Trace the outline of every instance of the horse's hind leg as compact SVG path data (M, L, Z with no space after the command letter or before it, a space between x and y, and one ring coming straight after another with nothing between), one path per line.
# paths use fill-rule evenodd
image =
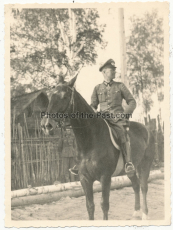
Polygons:
M148 179L150 171L150 167L151 163L144 159L141 163L141 167L139 166L140 170L139 168L139 176L140 182L142 193L143 198L142 213L142 219L144 220L148 219L148 213L147 200L148 184Z
M86 198L86 205L89 217L89 220L94 220L94 213L95 207L93 199L93 181L91 181L87 179L84 177L81 179L80 179L82 186L83 187Z
M131 179L133 189L135 194L135 210L133 214L133 217L139 217L140 215L140 185L139 180L136 175L135 173L133 177L129 177L130 181Z
M102 189L102 194L101 203L101 207L103 211L103 218L104 220L108 220L109 203L110 188L111 184L111 176L107 176L103 175L101 178L100 183L101 181Z

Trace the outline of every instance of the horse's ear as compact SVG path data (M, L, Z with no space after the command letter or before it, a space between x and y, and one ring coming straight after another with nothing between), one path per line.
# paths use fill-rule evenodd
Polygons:
M83 67L83 65L82 65L75 74L75 76L68 82L66 84L71 87L74 87L74 85L76 81L78 75Z
M74 77L69 81L67 83L68 86L72 88L74 85L76 81L77 77L76 75L75 77Z

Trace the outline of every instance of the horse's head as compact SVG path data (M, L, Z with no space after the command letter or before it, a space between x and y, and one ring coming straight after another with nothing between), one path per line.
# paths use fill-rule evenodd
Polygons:
M74 89L73 87L76 80L76 77L75 77L69 81L62 84L60 84L55 88L50 97L50 99L47 111L44 115L44 116L41 122L41 127L45 134L49 134L51 130L55 129L59 123L60 124L63 120L64 123L65 121L67 126L69 123L69 119L67 118L67 114L69 113L72 106Z

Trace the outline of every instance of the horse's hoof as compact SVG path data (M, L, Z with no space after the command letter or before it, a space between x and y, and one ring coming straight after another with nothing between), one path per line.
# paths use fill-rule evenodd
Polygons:
M140 210L135 211L137 210L135 210L132 216L132 220L141 220L141 214Z
M137 210L135 210L132 216L133 217L140 217L141 215L140 210L135 211Z
M149 220L149 218L147 214L143 213L142 214L142 220Z

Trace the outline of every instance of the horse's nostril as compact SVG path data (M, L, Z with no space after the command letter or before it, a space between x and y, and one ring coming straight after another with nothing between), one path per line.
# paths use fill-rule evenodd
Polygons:
M47 125L46 123L46 128L50 129L54 127L49 123Z
M41 128L44 129L45 129L45 125L41 125Z

